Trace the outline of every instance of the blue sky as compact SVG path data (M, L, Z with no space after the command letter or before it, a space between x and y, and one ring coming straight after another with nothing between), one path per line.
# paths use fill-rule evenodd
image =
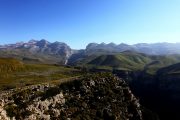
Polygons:
M0 0L0 44L4 44L13 43L20 41L27 41L31 39L46 39L52 42L57 41L64 42L76 49L85 48L86 45L91 42L95 42L99 43L103 42L107 43L112 42L119 44L120 43L125 43L132 44L137 43L172 42L180 42L180 0Z

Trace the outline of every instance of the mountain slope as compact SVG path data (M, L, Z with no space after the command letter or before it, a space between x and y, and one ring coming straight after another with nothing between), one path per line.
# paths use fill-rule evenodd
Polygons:
M158 69L177 63L180 61L180 55L169 55L165 56L151 55L147 55L140 53L129 51L125 51L120 53L114 54L104 55L100 55L92 59L89 59L89 57L82 59L79 65L86 65L92 68L92 67L99 68L97 67L108 68L117 69L134 70L142 70L150 74L155 74Z
M0 53L1 57L12 57L17 58L23 60L25 61L23 62L29 62L38 63L42 62L43 63L54 63L67 64L67 62L72 53L72 51L70 47L66 44L65 43L57 42L51 43L43 39L39 41L35 40L30 40L29 42L25 43L18 43L14 44L6 45L0 48Z
M89 64L99 66L109 66L115 68L119 68L134 69L142 69L144 65L148 63L151 60L143 56L135 54L130 54L120 53L122 54L110 55L104 55L100 56L88 63Z

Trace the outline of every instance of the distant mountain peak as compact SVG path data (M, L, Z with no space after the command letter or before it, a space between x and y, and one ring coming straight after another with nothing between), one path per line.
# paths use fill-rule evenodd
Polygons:
M105 44L107 43L104 42L100 43L100 45L107 45Z
M32 39L27 42L30 43L38 42L38 40Z
M99 45L100 44L94 43L89 43L86 47L86 49L90 49L91 48Z
M41 48L46 47L47 47L48 43L49 44L51 43L47 41L48 40L42 39L35 44Z
M31 56L29 54L35 55L42 56L46 57L47 56L57 57L60 58L59 63L63 63L66 64L68 60L68 59L71 55L73 53L70 47L65 43L56 41L57 42L52 43L44 39L38 40L36 40L32 39L27 42L20 42L15 44L11 44L5 45L0 46L1 51L2 49L6 51L7 50L15 51L18 50L19 54L19 56L21 56L20 53L27 54L26 58L27 57ZM16 54L18 54L17 52Z
M108 44L105 45L113 46L117 46L118 45L114 43L112 42Z
M101 43L99 44L95 43L91 43L87 45L86 50L90 51L101 50L113 52L119 52L128 51L128 50L142 53L152 55L158 55L175 54L180 54L180 43L168 43L164 42L162 43L140 43L132 45L127 45L129 44L122 43L118 45L114 43L104 44L106 43Z

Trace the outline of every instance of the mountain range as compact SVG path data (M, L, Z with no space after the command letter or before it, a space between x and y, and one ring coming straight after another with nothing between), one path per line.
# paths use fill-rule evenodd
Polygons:
M89 43L86 47L85 49L77 50L70 48L70 46L65 43L61 42L54 42L52 43L44 39L40 40L31 40L27 42L19 42L14 44L0 45L0 53L1 57L14 57L22 60L25 62L38 62L49 63L68 64L72 64L80 61L85 58L88 58L90 55L92 59L100 55L109 54L115 54L126 51L131 51L139 53L143 53L149 55L165 55L180 54L180 43L154 43L152 44L142 43L131 45L126 44L122 43L117 45L118 44L111 43L107 44L103 43L99 44L95 43Z
M146 43L140 43L132 45L130 45L122 43L118 45L113 43L106 44L104 43L99 44L95 43L91 43L87 45L86 49L87 51L91 51L92 49L95 50L104 50L114 52L120 52L130 50L130 51L134 51L147 54L152 55L160 55L175 54L179 54L180 52L180 47L179 49L180 43L154 43L150 44Z
M21 42L13 44L3 45L0 46L0 53L2 57L14 57L22 60L25 62L37 62L52 63L56 63L65 64L67 63L67 59L71 56L72 52L72 49L66 44L61 42L57 42L51 43L46 40L43 39L39 41L35 40L31 40L28 42L27 43Z

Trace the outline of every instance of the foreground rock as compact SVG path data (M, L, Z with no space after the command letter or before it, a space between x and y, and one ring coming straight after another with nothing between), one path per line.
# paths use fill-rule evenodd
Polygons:
M88 75L83 78L79 80L75 80L71 82L64 83L59 86L55 86L51 87L42 85L38 87L30 87L21 91L15 91L4 100L2 96L2 101L0 105L0 111L1 109L0 117L5 120L9 120L11 118L19 120L38 120L36 119L45 120L51 120L49 119L56 120L142 120L142 113L139 102L134 96L131 92L129 88L124 81L108 73Z

